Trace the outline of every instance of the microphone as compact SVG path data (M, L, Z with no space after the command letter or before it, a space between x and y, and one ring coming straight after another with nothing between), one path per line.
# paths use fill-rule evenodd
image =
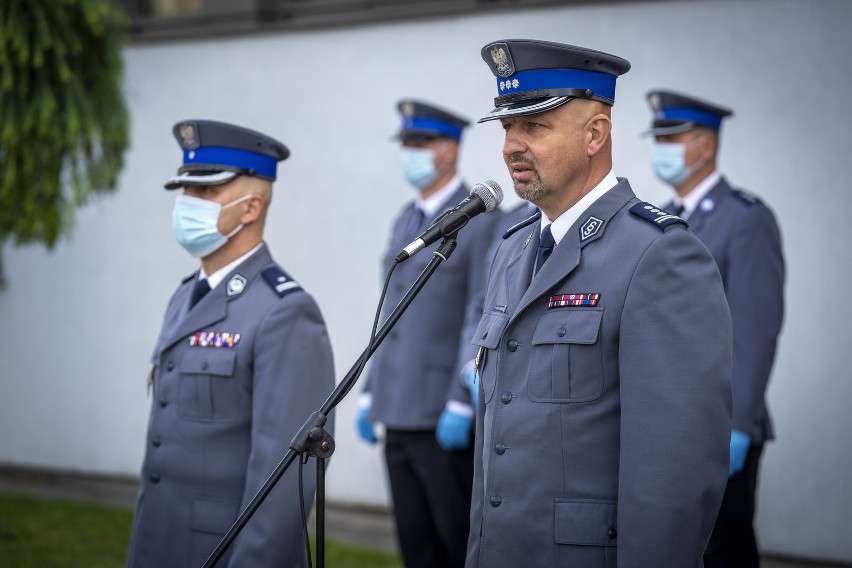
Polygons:
M453 235L466 225L470 219L481 213L491 211L499 205L503 198L503 191L496 182L489 180L478 184L472 188L469 196L452 209L445 212L424 232L401 251L395 258L398 263L409 258L427 246L444 237Z

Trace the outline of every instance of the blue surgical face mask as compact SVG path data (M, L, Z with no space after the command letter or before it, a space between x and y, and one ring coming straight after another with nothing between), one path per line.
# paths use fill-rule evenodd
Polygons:
M412 148L402 147L401 169L403 177L417 189L422 189L428 186L437 179L438 173L434 164L434 155L432 150L421 148Z
M658 142L654 144L651 160L652 165L658 178L672 186L677 186L684 182L693 172L693 169L686 165L685 160L686 145L681 143L666 143Z
M203 258L219 249L233 236L243 228L242 223L228 235L222 235L218 229L219 216L222 210L248 199L252 195L247 195L223 206L213 201L186 195L179 195L176 199L173 211L173 233L178 243L182 246L194 257Z
M673 143L655 142L653 150L651 160L656 175L663 181L674 187L678 186L688 179L695 171L706 165L706 160L700 160L691 167L686 165L685 156L687 148L700 141L704 136L699 136L686 143Z

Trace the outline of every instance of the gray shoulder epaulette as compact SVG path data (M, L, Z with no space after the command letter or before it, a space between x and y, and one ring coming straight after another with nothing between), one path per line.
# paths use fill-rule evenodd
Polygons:
M502 238L505 239L507 238L519 230L537 221L541 218L541 211L536 211L533 215L526 219L514 225L505 231Z
M272 266L262 271L262 276L267 283L279 297L283 297L288 294L302 289L300 285L295 281L278 266Z
M630 208L631 213L659 227L664 231L669 226L675 224L681 224L688 228L688 223L684 220L677 216L669 213L647 202L639 202Z
M741 200L750 205L756 204L761 202L759 197L752 193L745 190L739 189L733 189L733 193Z

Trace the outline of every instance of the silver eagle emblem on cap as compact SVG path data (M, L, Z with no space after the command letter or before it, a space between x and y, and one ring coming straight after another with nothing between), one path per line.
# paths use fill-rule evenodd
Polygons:
M490 54L495 66L498 75L502 77L506 77L510 76L516 71L507 45L503 43L501 43L490 45Z
M401 110L403 115L407 117L410 117L414 115L414 107L413 103L407 102L402 104Z
M655 118L658 119L664 119L664 113L661 107L661 99L660 94L654 93L649 96L649 104L654 112Z
M197 138L197 130L195 124L187 122L188 123L182 123L179 127L179 131L184 149L195 149L199 147L199 142Z

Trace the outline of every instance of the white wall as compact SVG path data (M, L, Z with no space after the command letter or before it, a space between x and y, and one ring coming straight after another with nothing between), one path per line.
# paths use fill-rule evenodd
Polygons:
M530 36L606 50L631 60L634 69L620 80L614 113L616 174L629 177L640 198L662 203L669 195L648 168L649 142L638 135L650 122L643 94L655 86L685 90L736 109L736 116L725 125L721 165L730 180L763 196L773 206L783 230L788 266L787 317L769 395L779 438L764 453L758 516L760 542L764 551L852 561L852 454L847 433L852 427L852 378L845 364L850 346L850 239L845 182L852 118L847 101L852 43L847 34L852 4L844 0L700 0L593 4L498 14L259 36L129 46L126 51L126 92L133 120L132 141L118 192L80 210L74 232L51 253L38 246L4 249L8 287L0 296L0 462L106 473L136 474L141 461L148 405L145 386L147 363L169 294L195 264L172 240L169 221L173 198L161 186L179 164L179 153L169 129L184 118L210 118L235 122L273 134L290 146L294 155L281 166L267 239L278 261L318 298L330 328L340 378L365 344L379 287L378 261L391 217L411 194L397 174L397 149L388 139L397 127L396 99L411 96L434 100L476 119L491 107L495 82L479 56L481 46L494 39ZM339 500L388 503L380 452L357 441L352 426L354 396L339 408L336 457L329 474L329 496ZM475 126L467 137L461 168L469 180L494 179L512 193L500 155L500 126L492 123Z

